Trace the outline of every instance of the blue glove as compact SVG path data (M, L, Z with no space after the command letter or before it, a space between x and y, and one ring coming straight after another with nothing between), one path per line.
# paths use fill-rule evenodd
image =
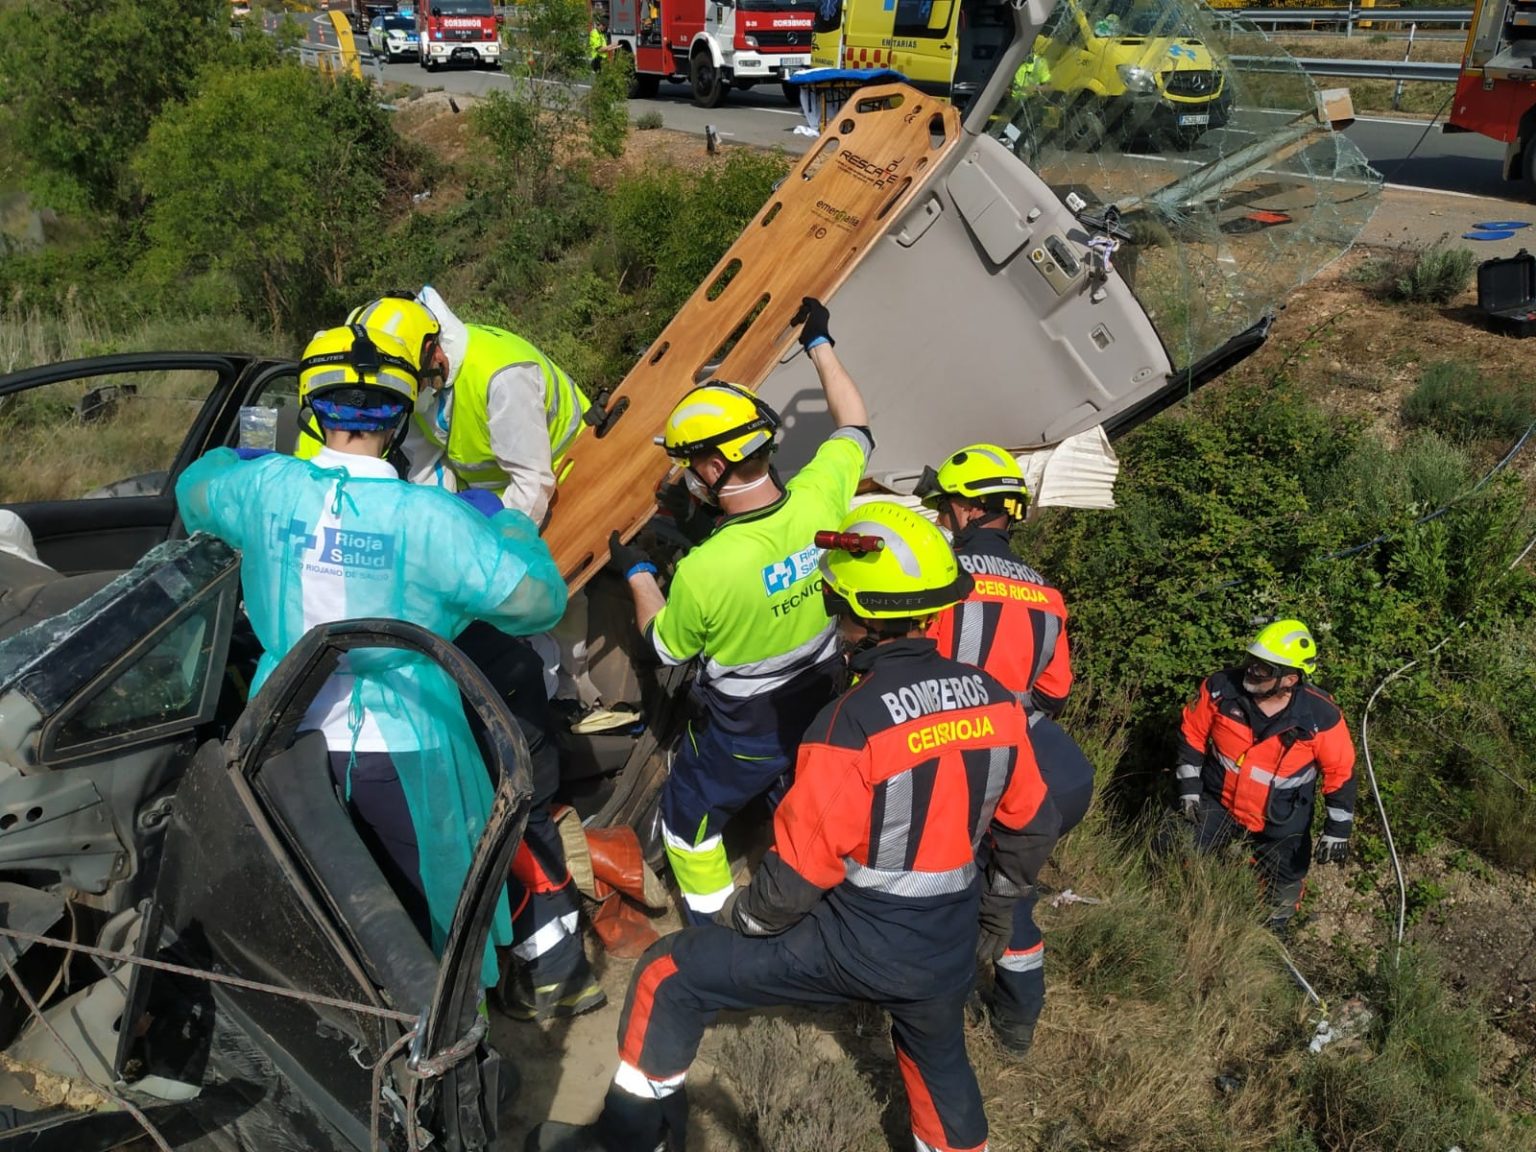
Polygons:
M236 447L234 450L239 458L246 461L255 459L273 453L273 449Z
M484 515L489 518L504 510L504 505L501 499L495 493L482 489L470 489L456 493L459 498Z

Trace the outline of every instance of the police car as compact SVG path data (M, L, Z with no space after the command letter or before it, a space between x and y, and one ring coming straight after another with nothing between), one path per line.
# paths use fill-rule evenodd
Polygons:
M369 45L376 56L382 57L391 62L408 59L418 59L420 55L419 39L414 14L403 11L379 17L372 21L367 32Z

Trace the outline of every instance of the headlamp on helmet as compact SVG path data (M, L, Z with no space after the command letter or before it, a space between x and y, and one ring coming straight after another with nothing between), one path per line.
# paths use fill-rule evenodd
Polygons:
M383 335L399 341L407 351L410 361L420 375L432 372L430 350L441 337L441 325L435 315L410 292L389 292L355 310L347 316L347 325L361 325L375 336Z
M835 546L824 551L819 564L827 597L837 611L844 602L852 614L870 620L918 619L935 614L964 600L972 591L973 579L961 569L952 548L940 530L919 513L891 501L874 501L854 508L835 531L817 535L818 545L824 539Z
M403 429L405 416L414 408L418 390L418 375L403 343L391 336L369 333L361 324L322 330L309 343L300 362L299 383L300 405L315 412L324 426L355 431ZM307 421L302 423L306 430L313 433Z

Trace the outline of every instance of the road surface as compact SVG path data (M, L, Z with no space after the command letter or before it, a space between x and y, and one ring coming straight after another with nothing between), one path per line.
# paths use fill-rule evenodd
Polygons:
M1390 184L1496 198L1527 204L1532 198L1520 183L1505 183L1501 178L1503 144L1472 134L1442 135L1438 123L1426 131L1426 122L1367 117L1359 119L1346 133ZM793 132L803 122L798 111L788 107L778 85L766 85L747 92L732 92L720 109L706 110L692 106L686 85L663 84L657 99L632 101L632 117L659 110L667 128L700 134L712 124L726 140L768 147L779 146L792 153L804 152L812 138ZM365 72L384 82L480 95L511 82L504 73L478 70L441 70L430 74L413 61L386 65L367 54L366 40L360 37ZM328 24L311 24L311 42L335 46L334 35Z

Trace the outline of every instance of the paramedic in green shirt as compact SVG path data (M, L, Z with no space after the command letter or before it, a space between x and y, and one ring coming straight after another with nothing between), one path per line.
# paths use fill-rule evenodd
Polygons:
M684 471L683 478L696 498L719 506L722 516L711 535L679 561L666 598L643 551L610 539L611 562L625 574L635 601L638 623L665 664L701 661L694 688L703 718L689 724L661 795L663 843L692 924L705 923L724 905L734 886L721 832L728 819L759 795L782 796L804 728L837 693L843 665L836 628L823 606L815 533L845 517L873 447L864 400L832 348L826 307L807 297L794 321L803 323L800 340L818 373L836 429L808 464L785 484L770 464L780 418L750 391L716 381L694 389L674 408L659 442Z

